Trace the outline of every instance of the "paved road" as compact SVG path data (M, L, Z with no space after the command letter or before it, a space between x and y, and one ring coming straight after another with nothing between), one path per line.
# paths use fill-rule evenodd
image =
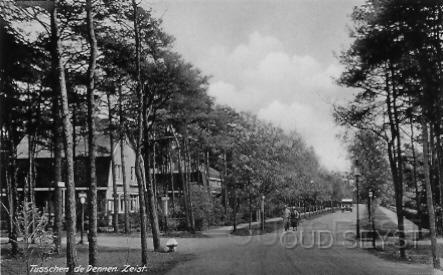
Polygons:
M204 239L195 239L191 242L185 239L179 240L180 245L179 250L195 254L196 258L188 262L181 263L172 270L169 274L310 274L380 274L432 274L429 266L416 264L396 263L379 258L361 248L349 248L355 245L351 237L354 230L355 211L342 213L338 212L304 222L302 227L298 233L298 238L303 240L303 246L299 242L292 248L284 248L294 246L294 236L291 232L281 239L282 231L254 237L219 237Z

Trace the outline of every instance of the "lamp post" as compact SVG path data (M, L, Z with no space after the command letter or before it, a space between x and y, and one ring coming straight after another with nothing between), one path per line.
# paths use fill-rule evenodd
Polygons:
M360 173L358 167L354 167L354 173L356 185L356 238L360 238L360 231L359 214L359 178L361 174Z
M79 244L83 244L84 242L84 205L86 201L87 195L85 192L82 192L78 194L80 200L81 208L81 238Z
M262 219L261 223L262 222L262 230L264 233L265 223L265 216L264 207L265 199L265 195L262 195L261 200L261 207Z

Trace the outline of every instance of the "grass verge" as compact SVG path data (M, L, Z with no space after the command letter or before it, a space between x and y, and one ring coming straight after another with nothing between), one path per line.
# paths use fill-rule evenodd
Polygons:
M232 235L241 236L247 236L260 235L268 233L271 233L278 230L282 228L282 221L275 221L273 222L266 222L265 225L264 232L261 228L260 224L256 224L252 226L251 231L248 227L244 228L241 228L236 230L231 233Z
M431 253L430 244L424 244L421 242L413 239L417 236L407 235L407 245L405 246L406 258L401 258L399 250L398 240L396 236L397 229L397 225L393 222L380 210L376 208L375 215L375 228L377 232L376 247L374 248L370 245L372 237L372 226L368 219L368 214L366 211L360 220L361 229L365 231L362 236L369 245L365 245L367 251L377 256L387 260L395 262L418 263L427 264L431 263ZM443 257L443 245L438 243L440 257ZM381 238L378 236L384 236Z

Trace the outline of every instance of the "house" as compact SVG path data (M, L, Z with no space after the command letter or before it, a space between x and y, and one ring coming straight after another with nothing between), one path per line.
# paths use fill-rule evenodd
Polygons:
M172 166L172 176L169 169L156 169L155 173L158 192L164 195L168 194L170 198L174 189L174 194L181 194L183 191L182 178L178 166L175 162ZM197 170L194 166L190 174L190 180L191 184L207 186L207 180L209 180L209 187L210 191L213 196L219 195L221 192L221 179L220 172L213 168L209 166L209 176L207 175L206 166L200 165ZM172 182L174 183L174 187L172 187ZM184 165L182 163L182 168Z
M130 212L134 212L138 211L138 187L135 175L135 152L126 139L124 143L125 171L122 171L120 142L116 140L112 151L110 148L110 143L109 136L102 135L98 135L96 139L97 149L96 167L98 212L100 218L103 223L110 222L114 211L112 171L111 167L111 154L114 155L116 170L116 176L118 203L118 207L119 213L123 214L124 210L123 173L125 173L130 201ZM42 145L37 145L35 156L35 202L37 207L48 213L54 213L55 190L54 175L54 164L53 151ZM77 137L75 145L75 185L77 204L77 208L79 208L79 193L87 193L89 188L88 167L88 146L86 137ZM29 161L28 154L28 138L24 137L17 148L18 182L18 190L20 194L23 190L23 186L28 172ZM64 203L66 190L62 189ZM65 177L67 173L63 173Z
M211 167L209 167L208 172L206 168L207 167L201 166L199 168L201 179L201 183L202 181L203 185L209 184L210 192L214 195L222 194L221 193L221 192L222 186L221 188L222 181L221 176L219 171ZM207 180L210 182L206 183L206 181Z
M135 151L126 139L124 143L125 170L123 171L121 159L121 148L119 140L114 142L114 147L111 151L109 136L99 134L96 138L97 150L96 165L99 226L112 225L112 216L114 212L113 183L111 160L111 153L114 157L115 163L118 209L118 213L123 215L125 211L123 184L123 174L125 175L129 200L129 213L138 213L139 207L138 185L135 173ZM55 211L54 153L52 149L40 144L36 146L35 158L35 203L38 208L53 216ZM86 137L77 137L75 144L75 185L78 214L80 210L80 193L87 193L89 188L88 165L88 146ZM155 177L157 184L157 191L159 203L162 195L172 197L172 192L177 198L183 194L183 186L177 163L172 165L172 175L174 186L171 185L171 170L164 167L151 170L151 172L155 171ZM208 176L204 165L190 172L191 183L206 186L209 179L209 187L212 194L217 195L221 193L221 177L218 171L210 167ZM19 201L23 201L23 189L28 173L29 162L28 153L28 138L24 137L17 148L18 183ZM64 187L62 190L63 206L66 201L66 192ZM2 193L6 198L6 190L2 188Z

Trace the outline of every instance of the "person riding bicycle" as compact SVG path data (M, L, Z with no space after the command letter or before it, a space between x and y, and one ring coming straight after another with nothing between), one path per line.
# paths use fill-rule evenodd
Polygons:
M300 218L300 214L297 210L296 207L292 207L290 215L290 223L293 230L297 230L298 224Z

